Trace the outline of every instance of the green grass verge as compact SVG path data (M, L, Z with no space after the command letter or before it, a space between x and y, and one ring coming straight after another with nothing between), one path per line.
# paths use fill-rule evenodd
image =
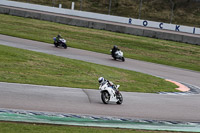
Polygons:
M123 91L136 92L149 92L151 93L163 91L171 92L175 91L176 85L159 78L152 76L132 71L100 65L85 62L52 55L20 49L6 46L0 44L0 81L7 82L11 82L31 84L57 86L76 87L81 88L98 89L98 80L97 82L98 77L103 76L108 79L112 81L116 84L120 84L121 85L120 89Z
M0 34L4 34L8 35L35 40L50 43L52 43L52 38L59 33L68 40L68 46L92 51L99 52L109 54L109 50L111 49L113 45L118 45L124 52L126 57L140 60L162 64L193 70L200 71L200 46L188 44L156 39L144 37L135 36L126 34L116 33L107 31L85 28L66 25L44 21L37 20L6 15L0 14Z
M86 127L72 126L63 126L53 125L55 126L49 125L32 124L22 123L16 123L0 122L0 133L180 133L178 132L160 131L152 131L142 130L126 129L108 128Z

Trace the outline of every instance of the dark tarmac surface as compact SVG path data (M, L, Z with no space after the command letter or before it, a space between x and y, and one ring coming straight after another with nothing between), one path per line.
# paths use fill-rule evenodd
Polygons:
M103 104L100 97L100 92L97 90L84 89L61 87L44 86L34 85L17 84L11 83L6 83L0 82L0 108L15 109L26 110L50 112L56 112L70 114L70 113L75 114L89 115L100 116L107 116L138 119L153 120L177 121L184 122L200 122L200 95L167 95L157 94L139 93L121 92L124 98L124 102L121 106L114 103L111 103L107 105Z
M144 73L160 77L167 79L169 79L180 82L200 87L200 72L177 68L163 65L146 62L137 60L129 59L127 57L125 62L116 61L112 59L110 55L98 53L93 52L79 49L71 48L65 49L59 48L55 48L53 44L49 44L40 42L17 38L3 35L0 35L0 44L6 45L19 48L26 49L34 51L46 53L69 58L74 59L81 60L93 63L100 64L108 66L116 67L135 71Z
M122 92L124 99L124 103L120 105L113 104L105 105L101 102L99 90L78 89L62 87L57 87L29 85L6 83L0 82L0 108L17 109L54 112L70 113L95 115L112 116L141 119L175 121L200 122L200 94L180 95L150 94L146 93L136 93ZM6 36L0 34L0 44L46 53L70 58L110 66L141 72L165 78L197 86L200 86L200 73L193 71L176 68L157 64L134 60L130 59L126 59L126 62L120 62L112 60L110 55L103 54L82 50L71 48L66 49L57 48L49 44Z

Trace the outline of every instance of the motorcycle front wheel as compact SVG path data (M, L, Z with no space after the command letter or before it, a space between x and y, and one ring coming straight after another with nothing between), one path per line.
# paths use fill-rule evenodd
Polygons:
M120 92L117 97L118 101L115 103L119 104L122 104L123 100L122 94Z
M104 104L108 104L110 99L110 96L108 92L107 91L103 91L101 94L101 98Z
M64 49L67 49L67 45L65 44L63 44Z

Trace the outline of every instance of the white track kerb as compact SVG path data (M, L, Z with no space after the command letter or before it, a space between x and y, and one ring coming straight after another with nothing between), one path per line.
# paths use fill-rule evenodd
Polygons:
M20 110L0 109L0 120L9 121L21 122L42 123L50 124L69 125L83 126L104 127L122 128L135 129L155 130L166 131L177 131L196 132L200 132L200 124L198 123L188 123L176 122L164 121L142 120L136 119L116 118L109 117L95 116L86 115L68 114L59 113L45 112L32 111Z
M147 27L155 28L165 30L170 30L179 32L183 32L195 34L200 34L200 28L194 27L185 26L173 24L169 24L167 23L150 21L124 17L113 16L111 15L107 15L96 13L80 11L53 7L39 5L26 3L10 1L6 0L1 0L0 3L0 5L10 6L14 7L18 7L26 9L30 9L35 10L49 12L55 13L64 14L68 15L81 17L94 19L107 21L121 23L129 24Z

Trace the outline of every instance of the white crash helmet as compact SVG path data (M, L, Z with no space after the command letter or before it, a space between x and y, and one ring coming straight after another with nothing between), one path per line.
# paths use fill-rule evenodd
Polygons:
M104 82L104 78L102 77L101 77L98 79L99 83L100 84Z

